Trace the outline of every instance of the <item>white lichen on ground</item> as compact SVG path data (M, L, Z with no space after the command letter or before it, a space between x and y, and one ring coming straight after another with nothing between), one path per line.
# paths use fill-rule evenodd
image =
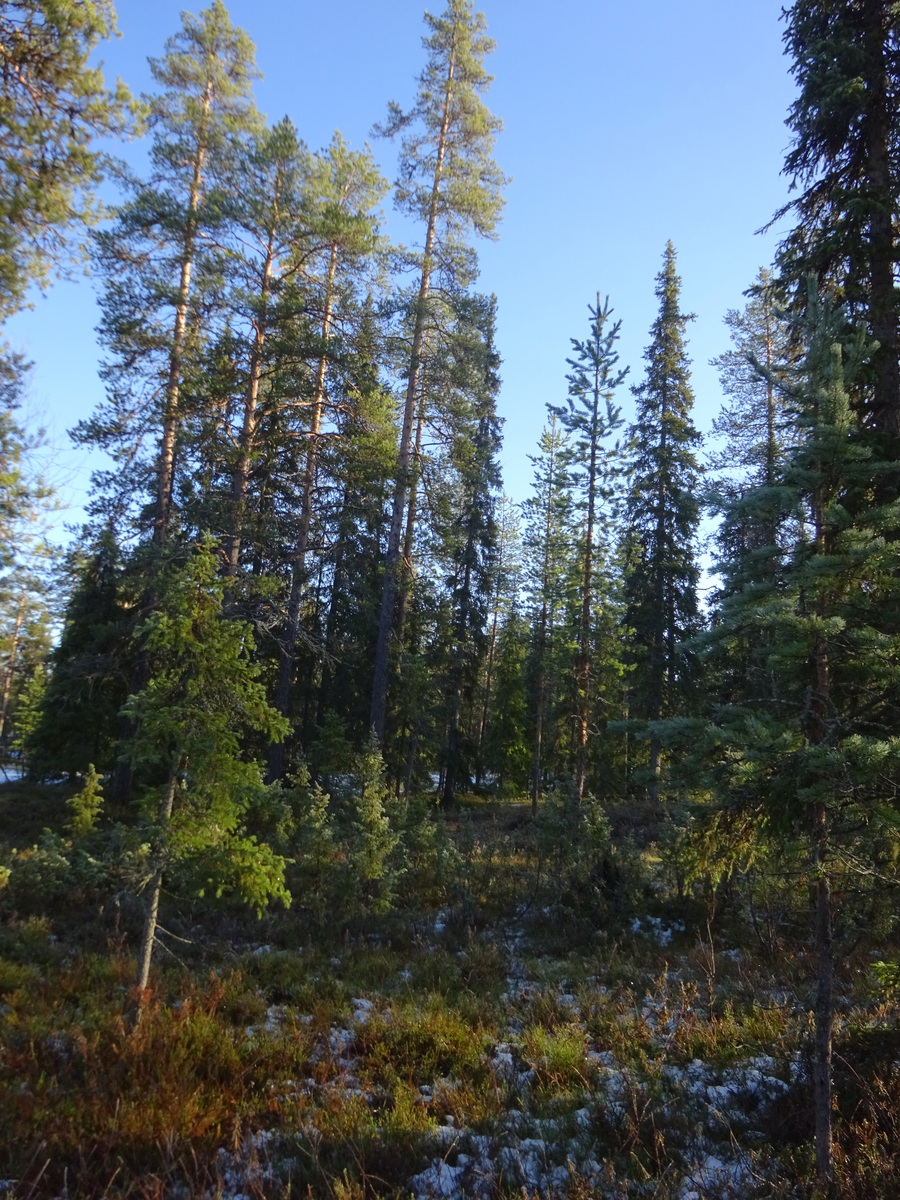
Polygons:
M700 987L685 959L664 970L651 988L634 992L631 1006L610 999L611 989L599 973L576 982L563 977L564 966L543 958L538 973L528 968L519 931L492 939L508 961L506 987L500 999L502 1020L497 1037L481 1050L491 1086L502 1099L497 1116L470 1125L441 1111L441 1103L458 1085L452 1077L436 1077L417 1086L416 1101L430 1117L422 1162L411 1163L406 1187L419 1200L485 1200L500 1193L556 1198L569 1195L576 1180L597 1196L622 1197L620 1176L610 1186L609 1146L648 1122L666 1149L657 1174L628 1184L628 1196L664 1194L652 1189L662 1183L672 1200L741 1200L764 1191L775 1165L766 1153L766 1137L759 1127L769 1105L803 1082L803 1066L796 1052L730 1054L718 1061L680 1057L672 1048L683 1023L697 1023ZM354 996L343 1019L319 1033L309 1062L329 1065L328 1079L274 1080L271 1086L281 1100L318 1098L323 1104L358 1097L376 1111L385 1098L365 1082L357 1047L359 1035L374 1020L391 1021L390 1002L376 994ZM220 1153L225 1200L266 1189L272 1178L289 1176L291 1165L275 1140L267 1144L257 1133L236 1151ZM553 1062L543 1060L527 1039L536 1003L561 1014L556 1035L584 1048L568 1064L569 1076L552 1087ZM590 1015L599 1005L625 1026L636 1022L644 1038L641 1054L616 1053L590 1035ZM669 946L674 928L646 918L635 926L634 937L650 937L657 946ZM311 1017L272 1006L255 1032L262 1036L289 1019L308 1026ZM301 1120L295 1132L311 1154L322 1139L314 1120ZM403 968L394 986L405 987L411 970ZM740 957L731 952L721 958L734 965ZM434 927L442 927L446 917L442 912Z

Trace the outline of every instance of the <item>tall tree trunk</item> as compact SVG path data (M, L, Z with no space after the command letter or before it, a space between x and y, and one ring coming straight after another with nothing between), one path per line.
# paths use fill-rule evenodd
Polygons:
M814 1047L812 1067L815 1128L816 1169L820 1180L831 1181L834 1171L832 1135L832 1050L834 1015L834 958L830 869L828 858L828 820L825 803L818 802L813 805L811 834L817 971L816 980ZM815 651L815 686L807 719L807 738L814 745L827 739L826 723L831 683L825 639L817 636Z
M300 623L301 604L306 581L306 561L309 542L319 438L324 401L328 358L328 340L331 330L338 249L338 242L331 245L321 332L322 352L318 362L310 425L309 440L301 493L300 521L292 558L290 591L288 601L285 633L279 648L279 658L273 707L283 716L288 716ZM285 769L286 744L281 742L270 745L268 760L268 777L270 781L281 779Z
M442 120L437 143L435 167L417 300L406 397L398 451L397 468L374 661L370 723L378 743L383 745L385 738L390 650L395 624L397 596L400 587L401 545L408 491L411 481L411 459L413 443L413 428L419 396L419 384L425 340L426 317L431 281L444 162L451 117L451 103L455 70L455 55L451 52L448 64Z
M253 344L251 350L238 457L232 485L232 530L227 542L226 557L226 574L233 578L237 573L246 514L246 505L257 424L257 407L267 331L267 308L271 287L271 280L274 256L274 219L269 234L260 287L260 310L255 325ZM276 193L275 204L276 215L278 198Z
M199 208L206 151L206 132L212 97L212 81L208 79L202 103L202 114L189 197L178 294L165 390L165 404L162 435L157 466L157 492L153 536L154 545L161 546L165 544L171 517L171 508L174 488L176 435L179 422L179 404L187 330L187 318L196 241Z
M776 425L777 411L775 387L773 373L776 365L773 340L772 317L772 307L773 301L771 291L768 286L763 294L765 318L766 414L765 486L773 489L777 481L778 450L777 429ZM773 515L766 520L764 534L768 546L772 548L777 546L779 533L777 517Z
M496 650L503 562L501 545L501 554L496 565L496 580L493 604L493 608L486 660L484 686L482 696L482 707L478 730L476 782L480 788L483 780L483 747L490 715L493 679L493 669Z
M411 473L402 556L402 573L399 583L399 594L397 598L394 639L402 647L414 572L413 566L415 533L418 511L418 494L421 477L421 452L424 427L424 392L420 399L413 454L411 461Z
M416 765L418 759L423 721L423 709L420 705L416 711L416 715L410 735L410 739L403 793L404 797L408 802L411 797Z
M331 699L333 675L330 651L334 641L334 633L337 620L338 603L343 591L347 573L345 551L339 547L334 564L329 601L324 633L324 644L328 651L323 659L318 692L316 724L323 725ZM343 503L346 507L346 490Z

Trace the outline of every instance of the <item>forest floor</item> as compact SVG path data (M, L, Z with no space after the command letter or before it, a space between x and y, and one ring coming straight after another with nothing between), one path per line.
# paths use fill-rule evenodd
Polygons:
M813 968L803 930L775 885L712 899L673 887L659 850L657 821L630 808L611 814L613 838L628 836L628 861L641 878L631 890L610 886L602 920L590 918L527 841L527 806L473 801L451 814L433 816L461 846L459 877L440 907L407 907L338 926L299 910L257 921L230 910L170 901L152 990L139 1024L133 1023L135 922L130 906L83 883L66 891L67 868L32 850L43 828L62 827L66 791L12 784L0 790L0 835L12 873L0 917L0 1197L163 1198L325 1197L340 1200L414 1196L426 1200L507 1197L747 1200L751 1197L813 1197L808 1059ZM838 1180L833 1195L875 1200L900 1195L900 1028L893 999L878 988L870 965L893 948L859 931L843 947L836 1051Z

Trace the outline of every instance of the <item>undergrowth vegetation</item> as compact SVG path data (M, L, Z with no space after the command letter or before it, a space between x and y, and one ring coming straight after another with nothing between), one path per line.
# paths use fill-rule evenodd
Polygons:
M258 920L235 903L215 906L172 881L164 898L151 989L136 1008L135 955L141 920L141 838L98 809L86 823L70 789L9 785L0 791L0 1177L6 1195L24 1198L305 1197L352 1200L374 1197L653 1197L659 1200L815 1197L808 1070L813 960L801 935L807 895L802 874L759 853L750 868L710 869L690 822L647 812L577 814L562 799L548 801L534 821L527 806L470 798L450 811L398 804L370 770L365 803L341 780L332 804L304 776L254 815L258 827L287 859L292 908ZM837 1044L837 1200L889 1200L900 1181L900 1041L890 931L882 896L848 901L842 932L844 967Z

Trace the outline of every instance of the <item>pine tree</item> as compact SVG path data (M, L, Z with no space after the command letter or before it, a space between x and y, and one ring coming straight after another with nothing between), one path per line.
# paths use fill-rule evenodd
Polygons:
M18 736L21 731L16 712L20 696L36 671L42 671L51 646L51 613L48 601L48 584L44 571L31 569L24 564L0 578L0 748L9 744L11 729Z
M646 353L646 379L633 390L638 404L633 432L632 476L627 512L628 533L631 557L624 586L627 603L626 624L631 631L629 649L632 665L630 715L649 724L649 796L658 802L662 745L652 724L679 711L692 692L693 666L682 644L699 630L698 577L694 546L699 515L698 487L700 472L694 450L700 439L690 417L693 404L684 336L690 316L680 311L680 280L676 272L675 249L669 241L655 291L661 305Z
M260 452L258 444L266 405L289 403L295 396L285 392L296 377L284 361L308 355L312 338L304 315L304 290L297 280L316 247L309 196L310 155L300 142L293 124L286 118L273 127L265 129L214 169L213 179L221 194L229 197L231 233L222 248L223 301L227 309L226 351L232 395L223 397L214 414L197 414L214 428L213 454L221 460L224 513L218 515L226 533L223 550L226 574L233 578L238 574L242 547L249 531L254 545L259 522L252 519L251 475ZM201 477L212 472L201 467Z
M43 432L28 429L21 416L22 397L30 365L18 355L10 353L0 346L0 572L9 569L21 557L22 545L35 542L35 531L43 525L42 517L53 506L53 492L39 471L34 470L35 452L42 446Z
M390 651L397 599L405 582L401 579L403 538L408 497L413 477L416 415L419 408L423 365L434 348L425 344L433 280L438 278L445 292L466 285L474 275L474 256L461 235L468 229L482 236L493 237L500 211L503 177L490 156L500 122L490 114L480 98L492 81L482 63L494 46L485 33L485 17L474 12L471 0L451 0L442 16L424 15L431 34L422 41L429 57L420 77L416 104L405 114L395 103L390 106L388 120L379 133L393 137L407 130L401 144L400 173L396 194L398 208L424 225L423 248L418 260L419 284L414 305L410 354L406 369L407 386L399 441L396 476L374 667L371 724L381 744L385 734Z
M0 87L4 99L0 132L0 321L23 304L30 283L46 283L51 267L64 266L74 244L82 239L85 225L96 217L95 189L109 169L110 157L94 140L124 134L132 120L132 100L122 83L108 90L100 69L89 64L98 42L115 34L115 12L108 0L11 0L0 13Z
M260 123L249 94L255 74L252 44L242 31L233 27L220 0L196 17L185 12L182 29L167 43L164 57L150 61L154 79L164 90L149 100L153 130L150 178L134 185L132 198L118 210L115 222L96 238L95 262L103 278L101 338L112 354L102 370L109 398L94 418L77 426L77 440L106 448L117 460L114 471L98 474L93 511L117 522L140 500L151 497L152 542L164 545L173 519L178 441L186 376L195 365L200 344L215 335L208 306L200 319L201 297L209 296L216 264L207 251L221 243L228 204L211 184L217 159L227 158ZM152 462L143 451L145 441L157 443Z
M742 311L730 310L725 317L733 348L712 360L711 365L717 368L725 400L719 415L713 422L712 433L727 442L727 448L710 456L710 468L724 473L739 486L774 487L787 450L796 440L795 416L783 386L787 371L796 356L791 325L776 299L775 281L768 270L762 269L748 294L750 298Z
M356 338L351 334L354 283L371 265L379 248L376 230L376 211L387 187L368 150L352 152L337 132L328 150L313 161L310 183L310 203L314 234L321 267L312 289L320 318L317 342L318 346L299 496L299 519L290 561L290 587L286 608L285 630L281 642L275 692L275 706L283 715L288 713L300 625L301 604L309 579L307 560L314 517L315 488L328 397L329 367L334 365L336 349L341 341L345 361L354 342L364 355L371 349L374 321L371 304L368 300L357 320ZM276 743L270 751L269 778L280 778L284 769L284 746ZM338 382L332 379L332 410L337 415ZM313 274L309 264L305 264L307 276Z
M19 356L0 351L0 745L9 743L17 699L40 664L45 660L50 645L51 591L50 571L55 555L47 540L47 522L56 502L53 492L33 464L43 441L42 431L30 432L21 420L20 400L28 369Z

